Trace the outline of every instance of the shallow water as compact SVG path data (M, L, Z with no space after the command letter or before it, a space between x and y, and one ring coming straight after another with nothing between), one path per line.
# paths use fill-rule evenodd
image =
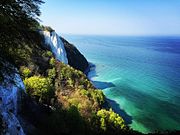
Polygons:
M79 49L91 63L95 64L95 67L90 70L89 77L97 88L101 88L106 96L112 101L110 102L115 110L124 110L119 112L124 118L129 120L129 125L134 129L145 133L157 130L172 130L176 129L180 130L180 37L136 37L90 36L79 36L65 35L64 37Z

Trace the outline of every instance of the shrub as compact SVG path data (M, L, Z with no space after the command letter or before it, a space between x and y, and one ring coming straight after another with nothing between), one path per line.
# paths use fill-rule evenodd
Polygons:
M51 51L48 51L46 52L47 56L52 57L53 55Z
M91 99L92 99L96 102L98 103L96 104L103 105L105 101L105 98L103 92L101 90L89 89L90 90L81 89L80 92L81 95L86 96Z
M45 51L42 55L42 56L47 57L53 57L53 55L51 51Z
M80 92L80 94L84 96L88 96L89 97L90 96L90 92L84 89L83 88Z
M23 78L26 78L30 76L31 72L31 70L30 69L26 67L23 67L19 70L21 70L21 75L22 73Z
M69 66L62 63L60 63L59 72L60 79L64 81L65 80L66 80L68 85L72 87L76 87L76 88L80 86L85 89L93 88L93 86L89 80L87 78L82 72L75 69Z
M33 97L37 98L39 102L46 102L50 101L50 98L52 98L54 94L53 89L53 85L52 85L50 80L49 79L38 76L32 76L34 77L26 78L24 81L24 82L26 89L27 93Z
M93 99L97 102L98 102L99 105L103 105L105 101L105 97L102 91L100 90L91 90L91 95Z
M55 65L56 60L52 57L49 62L49 63L53 68Z
M55 68L51 68L53 69L49 69L48 72L48 77L51 79L55 79L56 73L56 72Z
M112 111L112 109L108 110L110 111L103 109L102 109L98 111L97 114L98 120L99 118L100 127L103 131L110 130L122 130L126 129L126 126L124 121L119 115Z

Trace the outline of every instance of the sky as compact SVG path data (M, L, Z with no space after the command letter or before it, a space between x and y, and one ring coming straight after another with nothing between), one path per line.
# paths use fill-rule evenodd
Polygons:
M42 15L40 16L41 22L44 25L50 26L55 29L57 33L68 34L93 35L180 35L180 0L44 0L45 3L41 6Z

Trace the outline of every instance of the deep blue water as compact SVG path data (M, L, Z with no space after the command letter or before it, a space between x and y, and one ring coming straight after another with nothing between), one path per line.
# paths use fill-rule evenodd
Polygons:
M131 128L145 133L157 130L172 130L176 129L180 130L180 37L130 37L126 36L122 37L104 36L80 36L66 35L65 38L72 43L82 52L89 62L93 63L96 66L92 68L88 76L97 88L101 88L109 100L114 110L118 112L127 122Z

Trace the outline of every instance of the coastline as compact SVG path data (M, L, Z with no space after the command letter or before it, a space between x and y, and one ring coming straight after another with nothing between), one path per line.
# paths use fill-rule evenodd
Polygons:
M115 101L113 99L109 99L104 93L105 98L105 102L103 106L102 107L106 109L111 109L116 113L120 115L124 120L127 126L128 125L132 123L132 117L128 115L125 111L121 109L119 104ZM100 86L102 87L100 88L94 85L95 81L92 81L91 78L93 76L90 77L87 75L93 71L95 71L96 67L96 65L91 62L88 62L88 67L84 72L84 73L96 89L98 89L102 91L103 91L104 88L108 88L106 87L110 84L111 86L111 83L105 82L97 82L100 83L102 86L104 83L104 87Z
M95 66L93 63L89 62L88 61L88 67L85 69L84 74L88 77L89 72L90 72L92 67L96 67ZM91 79L89 78L88 78L89 80Z

